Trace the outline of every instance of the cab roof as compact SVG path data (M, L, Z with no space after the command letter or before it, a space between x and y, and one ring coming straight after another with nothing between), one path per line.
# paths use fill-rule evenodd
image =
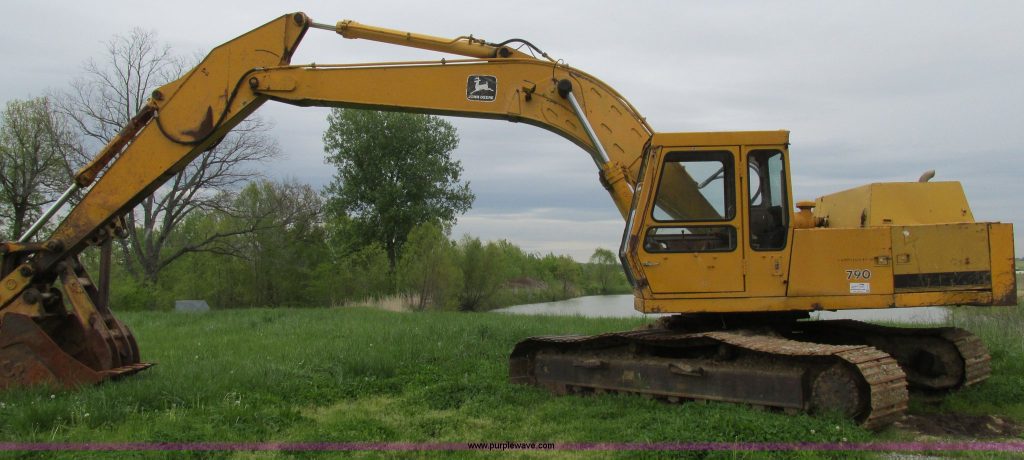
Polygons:
M755 145L789 145L789 130L778 130L776 131L744 131L710 132L660 133L655 133L652 138L652 145L671 147L689 147Z

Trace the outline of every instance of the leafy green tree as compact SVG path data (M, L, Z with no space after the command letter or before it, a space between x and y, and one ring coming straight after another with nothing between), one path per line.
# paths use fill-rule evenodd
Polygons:
M531 273L529 267L532 259L537 257L526 253L519 247L505 239L496 242L495 244L501 256L510 272L508 277L522 277L527 276Z
M399 288L414 301L413 308L418 311L429 309L448 309L455 306L462 288L462 274L458 264L458 255L454 246L447 238L440 226L428 222L417 226L410 232L405 248L402 253L396 269L396 275Z
M614 291L622 277L621 270L618 264L614 253L608 249L602 248L596 248L589 260L588 270L590 280L593 285L596 292L603 295L608 294Z
M168 260L183 259L184 263L166 267L158 283L166 290L181 297L206 299L213 305L227 308L253 306L294 306L315 304L317 300L311 288L316 269L327 256L324 230L320 222L321 196L309 186L291 181L279 182L261 180L249 184L234 196L226 196L230 200L222 209L200 210L192 213L176 230L165 246L163 257Z
M9 239L16 241L40 213L42 207L54 201L71 182L68 165L65 160L70 150L76 148L76 142L60 116L55 115L47 97L25 100L10 100L0 115L0 215Z
M252 279L250 290L254 297L251 304L262 306L297 305L305 303L307 283L316 265L316 255L323 246L323 232L320 224L321 202L319 194L308 185L292 181L280 182L261 180L249 184L239 194L232 206L235 224L230 227L240 232L237 238L224 240L233 246L227 251L234 251L248 263Z
M459 299L459 310L464 311L477 311L487 307L504 282L508 279L511 272L503 252L499 245L493 242L489 242L485 245L477 238L465 235L459 245L460 266L464 276L463 289Z
M336 259L324 262L317 266L312 278L312 287L320 304L328 306L339 306L352 301L359 301L388 294L392 291L392 280L390 266L386 253L380 245L375 243L361 248L353 252L341 255Z
M474 198L468 183L461 182L462 167L460 162L451 158L450 154L458 145L457 132L451 124L437 117L425 115L350 109L333 109L328 118L329 125L323 136L328 162L337 168L333 181L326 190L330 213L337 215L343 214L349 217L348 228L354 239L362 245L377 242L385 249L392 267L395 267L407 238L415 226L428 222L438 223L442 228L450 228L458 215L468 210Z
M548 273L553 277L561 291L557 298L569 298L575 296L582 277L582 271L579 263L567 256L557 256L549 254L542 259L542 263Z

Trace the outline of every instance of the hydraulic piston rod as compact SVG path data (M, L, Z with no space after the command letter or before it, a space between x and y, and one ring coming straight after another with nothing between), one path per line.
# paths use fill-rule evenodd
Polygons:
M35 221L31 227L18 239L18 243L24 243L29 241L53 216L74 194L80 188L78 184L74 183L69 187L47 211Z
M580 120L585 131L589 139L596 149L596 152L591 152L592 157L599 169L603 170L604 166L609 160L608 154L601 143L579 104L572 91L572 84L569 80L563 79L558 82L557 87L560 96L568 100L575 113Z
M493 44L471 36L463 36L451 39L367 25L349 20L342 20L335 25L312 23L310 27L327 30L332 30L346 38L353 39L364 39L381 42L484 59L499 57L504 58L530 58L530 56L507 46Z

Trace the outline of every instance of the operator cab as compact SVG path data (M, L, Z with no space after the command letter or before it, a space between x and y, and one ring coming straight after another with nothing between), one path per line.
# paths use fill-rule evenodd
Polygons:
M673 298L696 298L742 296L785 296L785 285L782 274L791 237L792 203L788 172L788 131L764 131L759 132L685 133L655 134L645 156L621 252L635 282L652 296L669 296Z

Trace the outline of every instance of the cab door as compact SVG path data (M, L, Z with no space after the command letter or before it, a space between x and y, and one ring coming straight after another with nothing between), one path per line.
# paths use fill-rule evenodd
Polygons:
M653 294L694 294L745 291L743 244L739 244L743 234L742 215L737 206L739 191L737 176L738 147L665 149L647 158L644 182L651 185L639 189L633 224L636 244L630 246Z
M746 291L750 296L786 296L789 260L789 243L791 236L792 207L785 145L775 146L744 146L742 151L746 175L741 179L744 199L746 232L745 244L747 272Z

